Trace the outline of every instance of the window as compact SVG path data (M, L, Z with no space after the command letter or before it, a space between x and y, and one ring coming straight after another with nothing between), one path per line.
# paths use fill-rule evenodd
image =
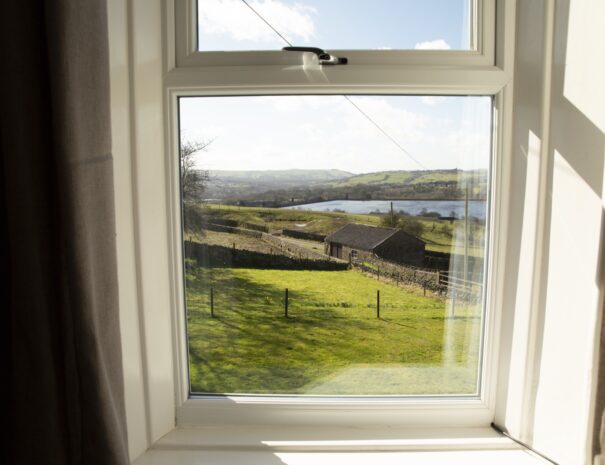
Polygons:
M197 33L198 51L269 50L280 50L286 41L298 45L314 46L318 44L329 50L358 50L362 49L381 50L414 49L427 50L470 50L475 49L473 15L474 2L467 0L425 0L420 9L416 0L390 0L349 2L341 0L309 0L302 2L287 0L197 0ZM364 30L364 34L351 33ZM430 34L439 31L438 36Z
M464 406L475 411L468 424L478 424L491 417L495 301L491 297L499 284L489 270L498 249L498 219L499 159L493 156L498 146L497 117L506 76L494 66L494 5L493 1L460 2L470 23L457 25L467 31L467 45L454 50L405 50L411 46L395 44L396 50L380 50L369 42L346 51L347 65L321 65L314 54L282 51L204 51L198 20L203 3L177 1L174 68L165 78L171 117L171 197L175 203L174 227L174 267L184 266L176 282L179 329L181 419L190 415L189 405L204 409L219 405L204 402L208 395L226 396L221 408L247 409L240 402L287 407L305 401L301 394L332 407L344 400L353 409L389 398L397 408L429 406L436 422ZM420 384L388 379L383 383L354 383L354 377L370 379L374 363L406 362L410 353L390 341L390 354L349 360L366 369L341 384L336 373L346 368L345 357L337 358L338 371L316 363L316 375L309 375L315 355L301 344L303 331L292 331L291 338L272 343L315 310L350 322L382 324L402 301L403 286L408 286L423 299L437 298L436 335L429 343L434 349L419 349L418 363L443 361L444 352L434 347L457 346L451 357L467 374L444 372ZM308 220L285 221L286 215L302 217L300 207L313 208L313 191L301 196L301 183L331 189L324 201L346 201L347 192L336 189L346 178L316 181L283 179L274 184L253 181L251 171L271 171L274 165L285 171L296 169L334 170L337 176L415 171L428 177L406 187L402 181L395 190L369 183L365 200L358 197L362 188L349 192L349 202L375 200L382 202L376 211L361 212L359 221L345 221L339 226L356 228L369 227L408 239L407 249L391 237L382 240L399 244L389 251L377 250L378 243L365 247L326 240L339 231L334 222L327 228L296 228ZM315 280L316 290L302 289L314 280L286 280L288 270L259 273L238 264L253 252L273 256L272 264L284 258L303 260L312 255L356 274L373 290L361 297L345 289L342 298L327 300L316 296L321 278ZM458 141L452 132L452 145L466 139L467 149L456 152L462 162L440 163L418 154L431 145L445 142L423 135L413 144L413 115L433 113L423 124L445 123L459 128ZM316 147L341 145L350 152L329 167L301 154L313 137ZM423 188L428 199L453 200L455 205L447 209L395 203L418 200ZM330 138L344 118L355 118L365 128L353 130L347 143L341 136ZM262 366L272 349L261 345L263 340L276 352L297 355L284 365ZM245 310L253 295L260 312L269 312L267 322L232 319L252 315ZM355 214L336 205L325 206L312 215L350 218ZM370 138L378 149L372 154L355 154L357 138ZM186 169L204 185L198 192L179 189L188 182ZM277 36L276 27L259 12L248 8L272 2L253 2L246 7ZM268 220L257 215L262 208L279 210L281 218ZM399 268L387 269L386 262L402 265L411 276L409 284ZM431 170L450 170L450 178L430 178ZM307 108L307 115L281 112L284 107ZM177 160L186 152L195 154L188 168ZM432 253L446 264L427 266L426 256ZM372 160L377 167L354 168L358 159ZM326 344L322 357L345 350ZM406 163L389 164L388 159L396 151ZM452 235L448 243L434 241L429 234L447 236ZM357 356L365 348L352 343L348 349ZM433 273L434 288L422 277L423 273ZM262 331L247 340L245 334L260 326ZM326 122L326 133L317 130L317 120ZM317 235L304 238L289 236L290 232ZM256 155L247 159L242 154L243 146ZM258 242L277 241L260 251ZM322 343L312 333L313 351ZM298 165L287 162L294 159L288 152L297 152ZM346 337L356 340L364 337L344 331ZM350 269L353 256L362 269ZM241 287L244 281L261 290ZM264 395L262 402L246 395ZM386 105L398 110L389 116ZM281 395L297 395L289 400Z
M339 52L348 58L350 64L419 64L458 65L462 64L493 65L495 53L495 0L410 0L398 1L392 0L348 2L341 0L295 2L291 0L176 0L176 49L172 59L178 67L253 65L297 65L302 59L297 53L283 54L280 49L287 46L310 46Z
M127 45L112 48L112 94L118 94L118 105L112 105L112 124L124 131L115 131L118 197L119 249L123 339L129 436L144 449L178 425L177 429L155 445L148 460L188 458L192 461L214 460L216 454L197 450L222 444L239 446L247 460L249 447L266 450L274 462L304 461L306 454L295 458L278 453L286 448L367 450L384 447L407 448L412 437L426 437L427 426L436 426L436 438L448 440L429 443L430 459L442 454L433 447L456 448L457 460L492 462L492 451L506 464L529 458L522 450L509 450L513 456L484 449L498 446L494 443L458 441L468 431L490 437L489 424L494 420L520 438L560 463L583 463L589 452L590 395L595 365L592 352L598 339L599 287L597 282L601 215L600 184L593 174L602 172L602 146L597 123L587 125L585 107L570 104L599 93L578 80L569 88L565 73L583 60L570 62L569 42L578 31L589 31L575 1L568 12L549 2L477 2L477 50L424 51L410 50L352 50L348 66L318 66L313 55L268 51L197 52L194 1L153 0L131 3L113 2L112 24L122 28L123 35L110 34L110 39ZM325 94L354 96L491 96L493 112L493 160L487 256L490 267L485 286L486 315L481 395L476 398L431 398L247 396L190 396L188 380L179 180L179 101L185 98ZM538 64L514 68L515 42L520 62ZM375 454L372 459L396 460L393 454ZM412 442L412 450L427 448L427 441ZM160 40L160 24L167 28L167 43ZM551 66L566 55L568 67ZM497 4L497 28L489 16ZM585 311L569 313L569 301ZM516 75L514 102L509 79ZM583 198L579 209L566 200ZM372 441L380 438L399 439L399 443ZM243 442L250 432L258 433L253 441ZM162 5L169 7L167 21L163 20ZM513 446L499 436L501 447ZM174 451L178 443L189 450ZM575 293L561 283L572 283ZM302 444L308 438L322 441ZM170 228L163 227L168 216Z
M301 95L297 96L180 97L181 179L190 386L192 394L279 394L349 396L476 396L480 395L481 344L484 315L484 285L491 154L491 97L453 97ZM405 149L397 140L405 140Z

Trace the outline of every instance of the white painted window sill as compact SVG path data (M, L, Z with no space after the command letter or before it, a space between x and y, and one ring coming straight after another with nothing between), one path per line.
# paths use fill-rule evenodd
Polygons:
M350 428L344 429L297 427L284 428L216 426L195 428L177 428L156 442L145 454L135 461L134 465L325 465L343 464L350 465L362 464L383 465L405 464L410 465L444 464L453 465L545 465L546 461L535 454L489 428L439 429L432 428L402 429L378 429Z

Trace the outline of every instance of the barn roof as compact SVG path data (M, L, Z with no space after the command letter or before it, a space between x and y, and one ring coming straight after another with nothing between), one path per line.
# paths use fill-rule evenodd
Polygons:
M363 250L372 250L384 241L398 232L398 229L392 228L385 228L353 223L349 223L330 235L326 237L325 242L332 242Z

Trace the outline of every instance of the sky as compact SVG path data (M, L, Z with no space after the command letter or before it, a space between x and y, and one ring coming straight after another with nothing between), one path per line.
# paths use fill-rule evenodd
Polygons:
M325 49L413 49L417 48L442 49L469 49L469 0L247 0L248 4L259 13L293 45L315 46ZM280 49L287 44L241 0L198 0L198 45L200 50L271 50Z
M197 155L197 166L201 169L221 170L312 169L340 169L355 173L395 170L487 168L489 164L491 124L491 97L383 96L350 96L351 101L387 132L388 137L342 96L272 96L268 97L201 97L180 99L181 138L193 141L212 141L206 152ZM250 4L293 44L317 46L327 49L393 48L408 49L468 49L468 0L295 0L247 0ZM201 50L262 50L279 49L286 44L240 0L198 0L199 40Z
M488 168L490 155L491 97L350 96L349 98L394 139L398 145L383 133L342 96L326 96L185 97L180 99L180 122L182 139L193 141L212 141L207 151L197 154L197 165L200 169L223 170L310 169L339 169L355 173L363 173L390 170L449 169L455 168L466 169Z

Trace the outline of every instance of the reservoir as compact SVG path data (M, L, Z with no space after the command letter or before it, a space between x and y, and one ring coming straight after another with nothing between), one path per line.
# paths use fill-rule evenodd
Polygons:
M287 209L294 209L316 211L343 211L348 213L363 214L376 213L374 212L386 213L390 211L392 201L386 200L334 200L330 201L286 207L283 207ZM447 217L455 216L459 218L464 218L464 200L392 200L394 212L398 212L403 211L410 215L419 215L425 210L428 212L437 212L440 216ZM469 200L469 216L477 218L484 221L486 217L487 202L483 200Z

